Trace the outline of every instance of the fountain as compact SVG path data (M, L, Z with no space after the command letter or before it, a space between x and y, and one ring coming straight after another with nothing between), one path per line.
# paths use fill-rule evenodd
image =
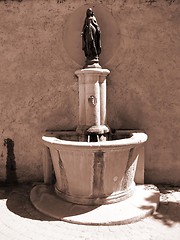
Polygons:
M92 9L88 8L82 32L82 48L86 57L86 63L84 68L75 72L79 83L79 121L76 131L46 131L45 135L42 137L46 152L44 160L44 184L37 185L32 189L30 197L33 204L38 210L52 217L62 220L75 223L96 225L117 224L123 224L138 220L153 213L157 208L159 200L159 191L154 185L135 185L134 179L137 165L141 150L148 138L146 134L141 131L123 130L113 130L107 125L106 106L106 79L110 72L108 69L103 69L99 63L99 56L101 52L101 31L93 12ZM55 185L52 180L53 169L55 174Z

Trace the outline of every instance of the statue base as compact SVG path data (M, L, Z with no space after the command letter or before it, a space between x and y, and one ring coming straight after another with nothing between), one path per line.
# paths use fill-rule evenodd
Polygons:
M90 59L86 59L86 63L84 67L82 68L102 68L99 63L99 58L97 57L98 58Z

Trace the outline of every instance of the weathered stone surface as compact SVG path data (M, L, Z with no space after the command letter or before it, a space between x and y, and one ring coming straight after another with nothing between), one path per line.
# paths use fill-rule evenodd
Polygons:
M144 144L147 140L148 136L142 132L136 132L126 131L126 139L124 136L124 132L120 133L120 131L116 135L117 140L91 142L81 141L71 141L67 138L63 138L64 133L62 131L62 135L57 132L50 132L42 138L45 145L49 148L51 159L46 158L44 166L44 175L45 183L52 183L48 182L47 173L52 171L52 168L48 161L52 162L56 178L55 188L57 195L58 195L65 200L75 203L84 205L97 205L106 204L123 201L133 195L135 187L134 179L138 160L141 154L141 150ZM79 139L77 135L75 139Z
M145 152L145 182L179 184L179 141L180 117L179 69L180 57L179 0L170 1L161 0L153 1L139 0L121 1L117 0L113 1L83 1L56 1L52 0L44 1L0 1L0 60L1 64L0 71L0 109L1 113L0 122L0 153L1 157L0 166L0 180L6 180L7 146L4 146L4 140L10 138L14 143L14 151L16 166L16 174L18 181L33 181L42 179L42 151L41 134L47 129L75 129L78 122L78 83L73 73L84 64L83 52L78 50L74 40L79 38L81 43L80 34L85 13L84 8L93 7L102 31L102 53L100 57L101 67L110 69L111 73L108 80L107 93L107 107L108 125L117 129L142 129L148 134L149 139ZM70 54L67 50L70 44L70 37L75 50ZM75 31L68 39L67 36L72 23ZM78 24L73 23L72 19L77 19ZM76 30L80 27L80 32Z

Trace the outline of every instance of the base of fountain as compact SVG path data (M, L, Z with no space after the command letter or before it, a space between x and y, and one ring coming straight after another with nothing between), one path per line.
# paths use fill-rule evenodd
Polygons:
M129 198L123 201L106 205L92 206L80 205L72 203L65 201L58 197L54 190L54 186L42 184L34 187L31 191L30 197L31 201L37 210L51 217L68 222L73 223L87 225L115 225L126 224L138 221L152 214L157 210L159 202L160 193L158 189L153 185L139 185L135 187L134 194Z
M55 191L58 196L62 199L69 202L81 205L91 205L89 206L95 205L99 205L110 204L118 202L123 201L130 197L134 194L135 189L135 185L134 181L131 187L130 187L123 191L115 192L108 196L106 195L99 196L99 194L97 197L93 195L91 196L81 196L75 195L75 196L67 194L66 194L58 189L58 188L55 183Z

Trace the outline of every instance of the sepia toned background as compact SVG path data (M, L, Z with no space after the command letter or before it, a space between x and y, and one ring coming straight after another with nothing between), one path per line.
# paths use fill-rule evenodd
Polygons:
M145 147L145 183L166 183L176 185L180 183L179 173L180 169L180 81L179 77L180 61L180 0L171 1L161 0L152 1L140 0L93 0L66 0L62 1L52 0L30 0L14 1L8 0L0 2L0 181L16 181L20 182L41 181L43 177L42 161L43 157L43 145L41 139L44 131L48 129L59 130L72 130L76 128L78 121L78 83L74 72L84 66L84 57L81 47L81 31L87 7L92 7L102 32L102 53L100 57L100 63L103 68L108 68L111 72L107 79L107 110L108 125L115 129L133 129L145 131L149 137Z

